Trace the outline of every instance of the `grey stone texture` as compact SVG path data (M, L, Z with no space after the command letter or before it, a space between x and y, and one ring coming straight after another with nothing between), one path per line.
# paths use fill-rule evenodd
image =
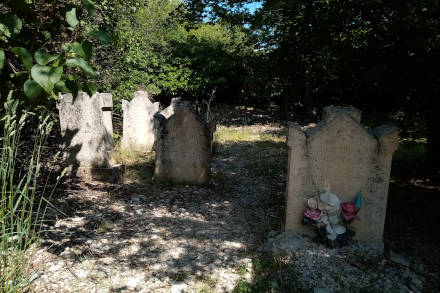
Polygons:
M392 156L398 145L398 128L391 125L381 126L370 132L360 124L361 112L355 108L331 106L324 108L322 121L312 128L304 129L293 123L289 124L288 143L289 150L286 215L285 230L303 234L314 235L313 227L301 224L303 213L307 206L307 199L325 189L335 194L344 202L353 202L358 193L362 191L362 206L358 214L361 220L354 220L350 225L356 232L355 239L363 241L381 249L386 211Z
M211 146L213 134L211 130L216 128L201 118L196 111L194 104L178 99L173 99L169 107L155 115L156 138L155 151L156 149L155 168L155 179L159 181L165 181L169 182L201 185L207 183L209 179L211 159L212 155L211 150Z
M124 150L130 150L146 152L151 151L153 147L155 139L154 120L154 116L160 109L160 103L158 102L153 103L151 102L147 92L142 90L135 92L134 97L130 102L124 100L122 101L123 115L123 136L121 142L121 148Z
M112 172L110 160L114 145L113 142L112 110L113 104L112 99L112 95L107 93L97 93L90 98L85 92L79 92L77 97L74 102L71 94L61 95L57 106L58 106L62 138L63 157L68 169L69 175L94 179L99 179L107 176L111 177Z

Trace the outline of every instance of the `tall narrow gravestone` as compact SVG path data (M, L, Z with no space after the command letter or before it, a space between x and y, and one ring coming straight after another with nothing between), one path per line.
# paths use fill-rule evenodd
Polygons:
M150 100L147 91L138 91L134 94L134 98L129 102L125 100L122 101L123 115L123 135L121 143L121 148L124 150L147 151L151 151L154 144L155 137L154 122L154 116L159 110L160 106L160 102L152 103Z
M112 95L107 93L97 93L90 98L85 92L79 92L77 97L74 102L72 94L65 94L61 96L58 105L62 138L63 140L63 154L64 160L68 168L68 173L74 176L98 179L103 176L107 176L112 173L112 168L110 164L110 159L113 148L112 105L113 107Z
M185 102L178 99L173 99L170 106L161 112L155 115L156 129L157 128L155 150L156 150L155 169L155 179L159 181L168 181L176 183L203 184L208 183L210 172L212 132L209 124L198 115L193 104L189 102Z
M357 109L331 106L324 108L323 119L318 125L306 131L295 124L289 124L288 142L289 152L286 215L285 230L305 234L313 234L313 228L302 224L303 213L307 206L307 202L310 197L325 189L338 196L344 202L353 202L358 193L362 191L362 205L358 213L359 220L354 220L350 225L356 232L355 239L367 242L375 246L382 246L392 156L398 145L398 129L394 126L380 126L370 133L360 123L361 112Z

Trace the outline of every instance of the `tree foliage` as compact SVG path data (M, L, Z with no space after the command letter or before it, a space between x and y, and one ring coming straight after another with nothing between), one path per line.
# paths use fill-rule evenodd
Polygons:
M239 92L237 85L241 79L245 55L251 51L241 27L232 25L228 23L208 23L191 21L191 13L181 1L154 0L136 2L136 6L121 4L119 9L126 12L116 22L113 29L115 37L114 50L118 54L111 54L112 65L102 69L107 72L101 78L100 82L104 88L112 89L116 100L129 99L140 84L145 84L150 93L167 97L178 95L191 99L201 99L211 93L213 89L217 88L222 96L234 91ZM118 13L112 9L103 19L116 19L112 14Z
M30 102L42 102L47 101L47 97L56 99L58 93L71 93L75 95L81 89L93 94L96 88L92 84L97 75L91 65L94 39L108 42L109 36L92 25L89 20L96 12L96 3L90 0L82 0L79 5L74 1L31 1L16 0L0 4L0 83L7 85L1 87L1 93L4 98L5 93L11 89L16 91L16 96L26 96Z

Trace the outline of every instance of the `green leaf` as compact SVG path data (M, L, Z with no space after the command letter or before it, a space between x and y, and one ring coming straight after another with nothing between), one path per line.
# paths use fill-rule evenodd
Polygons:
M105 44L110 44L112 41L112 36L110 33L103 31L97 30L99 31L93 31L88 33L88 37L89 36L98 40L104 43Z
M71 50L72 46L69 44L62 44L61 48L62 48L63 51L68 52Z
M36 98L41 95L41 94L43 90L37 82L33 80L29 79L24 83L24 92L26 95L28 97L32 99Z
M33 65L33 59L32 57L26 49L22 47L15 47L11 49L12 52L19 56L20 59L24 65L28 70L31 70Z
M83 41L82 43L76 42L72 43L71 46L71 51L72 51L78 55L88 60L89 59L91 58L92 52L92 45L91 43L87 41Z
M5 57L5 54L3 50L0 50L0 73L3 68L4 66Z
M65 82L64 80L61 80L57 82L54 86L54 92L57 93L70 93L70 90L66 87Z
M8 40L1 36L3 35L7 37L7 38L11 37L11 34L7 26L1 23L0 24L0 38L6 42L8 42L6 41Z
M75 82L71 80L66 80L65 84L66 86L71 92L72 93L74 98L76 98L78 94L79 88L76 82Z
M66 64L67 66L80 68L86 75L91 77L95 79L96 75L89 63L82 58L78 58L80 57L76 58L71 58L66 60Z
M93 47L92 43L86 40L82 42L82 47L85 54L85 57L87 60L90 59L93 53Z
M57 93L72 93L74 97L75 99L78 93L78 86L74 81L68 80L60 80L55 84L54 91Z
M97 88L96 84L89 82L87 82L84 87L83 89L84 89L87 94L91 97L92 96L98 91L98 86Z
M96 13L96 3L90 0L82 0L82 3L84 7L85 7L91 17L92 16Z
M36 61L39 65L46 65L51 62L59 58L60 55L59 54L55 55L52 55L44 51L39 50L34 53L34 57Z
M70 11L66 12L66 20L69 25L73 28L75 28L78 24L79 22L76 15L76 8L72 8Z
M31 74L33 79L48 93L52 93L54 86L60 79L63 71L63 67L54 67L44 66L37 64L32 67Z
M7 37L14 37L19 34L22 28L22 22L20 18L19 19L17 15L9 13L10 14L1 15L0 18L0 24L3 24L3 26L0 26L0 32L4 33ZM7 28L7 33L6 31Z
M45 39L45 40L49 40L51 37L51 33L47 31L43 31L41 32L42 34Z

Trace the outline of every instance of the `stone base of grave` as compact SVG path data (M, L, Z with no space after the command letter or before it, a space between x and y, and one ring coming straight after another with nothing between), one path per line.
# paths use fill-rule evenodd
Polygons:
M291 255L305 249L310 249L311 245L313 245L314 240L310 237L305 235L301 235L294 232L288 231L279 234L274 237L269 239L266 243L263 248L263 252L268 253L275 256L284 255ZM378 255L382 255L384 252L384 247L383 243L367 243L363 241L356 241L354 240L347 245L355 245L356 251L364 252L368 252L368 254Z
M77 167L73 166L69 166L67 170L67 176L77 177L86 180L92 180L103 181L112 183L119 184L123 183L125 170L125 165L121 164L117 164L107 168L100 168L83 166Z

